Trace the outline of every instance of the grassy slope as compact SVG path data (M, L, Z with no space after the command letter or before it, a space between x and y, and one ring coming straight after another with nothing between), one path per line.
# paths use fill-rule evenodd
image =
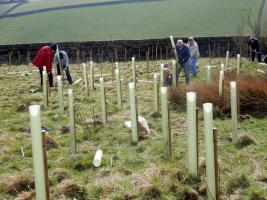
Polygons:
M81 184L90 197L98 199L121 199L125 194L136 195L138 199L145 199L145 193L147 186L151 185L159 189L162 193L161 199L184 199L185 192L196 184L205 186L205 175L201 176L201 183L194 179L187 178L186 156L187 152L186 137L185 113L181 113L171 110L171 125L173 141L173 158L170 162L163 159L163 138L161 130L161 120L151 118L152 106L152 84L138 84L137 87L139 115L144 116L148 121L151 131L150 139L140 142L136 147L130 144L131 137L130 131L123 128L122 124L129 114L128 92L127 83L129 79L129 69L130 63L126 66L122 66L123 80L123 91L124 109L120 111L116 109L115 100L116 96L113 88L107 89L108 117L108 125L94 132L91 127L91 135L84 135L80 124L77 125L78 154L74 157L70 157L69 140L68 134L60 135L60 127L68 124L67 112L56 121L51 120L58 113L56 87L52 90L49 109L42 112L42 125L53 128L49 135L60 147L49 150L48 161L51 184L52 189L58 184L50 174L57 168L63 168L71 175L71 179ZM30 135L19 129L29 127L29 121L27 112L19 113L15 110L20 103L40 104L42 100L41 93L29 94L29 90L38 86L38 72L31 75L26 77L16 77L0 79L1 93L0 100L1 104L0 117L0 144L1 148L0 159L0 174L25 174L32 171L31 146ZM253 137L257 141L257 145L252 145L239 150L230 142L224 139L219 142L220 171L222 199L251 199L256 192L266 197L266 165L264 152L266 152L266 119L250 119L241 123L241 132L245 132ZM92 116L92 110L94 106L96 114L100 114L98 94L98 90L90 94L89 98L85 96L84 88L80 86L73 86L76 101L87 119ZM215 124L219 129L219 135L223 138L228 137L231 133L230 120L223 120L215 119ZM104 151L103 165L97 169L91 165L94 153L99 147ZM203 120L200 120L200 155L204 157L203 146ZM83 76L74 64L71 69L75 80ZM200 75L192 81L201 81L205 75L205 69L200 66ZM138 67L138 79L146 80L146 74L142 75L142 68ZM103 74L110 73L110 63L105 63ZM242 174L249 183L249 187L241 187L245 179L241 179ZM13 199L13 196L0 192L1 197ZM26 157L21 157L20 146L24 147ZM159 67L155 65L149 70L156 72ZM199 65L204 66L208 60L201 60ZM113 157L113 166L109 165L111 157ZM2 70L3 74L8 71L6 66ZM27 70L26 67L21 66L18 70ZM52 193L53 200L59 198ZM214 74L219 69L213 69ZM110 76L104 79L110 81ZM80 165L86 169L80 170ZM136 63L140 66L144 63ZM252 72L255 66L251 66ZM95 73L99 73L99 67ZM265 182L261 181L265 176ZM232 193L232 187L236 187ZM178 180L179 175L183 178Z
M4 19L0 20L0 26L5 28L0 29L1 39L0 44L9 44L38 42L65 41L79 41L102 40L133 39L156 38L162 38L167 37L171 34L179 36L186 36L190 35L199 36L229 36L240 35L237 31L240 23L240 10L245 7L256 6L251 0L238 0L234 1L230 0L221 1L205 0L201 1L189 0L186 1L168 0L156 2L136 3L97 7L55 11L14 18ZM40 8L62 5L62 2L54 1L56 2L26 4L14 10L13 12L25 11ZM71 0L65 4L73 4ZM246 29L245 33L250 32Z

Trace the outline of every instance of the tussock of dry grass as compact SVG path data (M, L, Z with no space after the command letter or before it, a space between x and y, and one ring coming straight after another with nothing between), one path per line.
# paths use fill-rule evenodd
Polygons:
M54 192L58 195L63 195L74 198L75 197L81 199L83 199L85 195L85 194L82 187L77 183L69 179L65 180L60 183L54 188Z
M34 200L35 198L35 193L33 192L24 192L20 193L16 199L17 200Z
M239 135L237 143L237 147L241 148L252 144L256 144L256 143L252 137L246 134L243 133Z
M52 171L52 176L59 182L61 182L66 179L70 178L70 177L69 173L64 170L64 169L57 168Z
M267 116L267 80L265 77L257 76L247 76L243 75L237 78L234 72L226 72L224 82L224 93L222 96L218 95L218 76L214 77L210 85L208 86L204 83L193 83L189 86L185 86L173 87L169 89L169 98L172 105L178 110L185 110L186 104L186 92L193 91L197 93L197 106L201 108L203 103L209 102L214 104L214 112L219 116L229 116L231 111L230 102L231 104L230 95L230 81L237 81L239 93L240 107L240 114L247 114L251 115L255 117L262 117Z
M1 179L0 184L1 187L0 187L5 193L16 194L17 194L23 191L28 191L34 188L34 184L33 177L30 175L23 173L19 174L11 175L11 174L3 176Z

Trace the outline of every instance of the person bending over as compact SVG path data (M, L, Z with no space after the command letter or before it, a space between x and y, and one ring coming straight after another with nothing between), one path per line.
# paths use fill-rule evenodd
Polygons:
M38 51L36 56L35 57L32 62L32 64L38 68L39 68L40 77L41 83L41 87L43 84L43 79L42 75L43 67L47 67L46 68L48 74L48 78L50 87L53 87L53 80L52 67L53 55L57 48L57 44L53 44L49 46L44 46Z
M67 77L68 83L71 85L73 83L72 78L70 74L69 67L69 61L67 53L64 51L59 51L59 53L56 53L54 57L54 64L58 65L57 66L57 75L61 75L61 69L62 69L65 73ZM60 70L60 66L61 68Z

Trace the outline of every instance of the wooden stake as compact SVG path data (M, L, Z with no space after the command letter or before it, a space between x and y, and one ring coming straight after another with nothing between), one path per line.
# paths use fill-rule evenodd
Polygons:
M87 70L86 65L87 64L83 63L83 68L84 82L87 96L89 96L88 81Z
M146 59L147 63L146 61L147 69L147 80L149 80L149 52L147 52Z
M85 62L85 51L82 51L82 62Z
M158 59L158 47L157 44L155 48L156 48L155 52L156 50L156 62Z
M209 63L211 66L211 49L210 44L208 44L208 48L209 56Z
M42 133L43 150L44 168L45 178L45 182L46 194L49 200L50 197L49 192L49 184L48 171L47 156L47 137L46 133Z
M168 53L168 46L165 46L165 52L166 60L167 60L169 56Z
M237 76L241 75L240 74L240 54L237 54L237 67L236 65L237 69Z
M218 56L220 59L221 55L220 43L218 43Z
M101 100L102 120L104 125L108 124L107 123L107 119L106 104L106 99L105 92L104 81L103 77L100 77L100 92Z
M90 61L93 61L93 53L91 48L90 51Z
M13 52L11 50L9 53L8 51L9 62L8 66L9 65L10 68L12 64L12 56Z
M198 143L199 139L199 108L196 107L196 141L197 157L197 162L198 164L199 162L199 141ZM197 175L199 176L199 166L197 163Z
M98 60L100 64L101 62L100 51L98 47Z
M114 61L117 62L118 60L117 49L115 47L114 51L115 55Z
M172 60L172 77L173 81L172 79L173 83L173 86L177 86L177 82L176 71L176 60Z
M213 132L214 148L214 158L215 172L216 188L216 200L219 200L220 192L220 183L219 168L218 155L218 151L217 136L218 130L217 128L213 128Z
M122 109L122 97L121 88L120 73L119 69L117 69L115 70L116 78L116 82L117 96L117 100L118 108L121 109Z
M216 52L216 43L214 41L213 50L213 58L215 58Z
M152 46L151 49L151 59L153 62L154 58L154 46Z
M150 58L150 47L148 47L148 61Z
M94 70L93 61L90 61L90 81L91 85L90 83L91 89L92 90L94 90L95 89L94 84L95 80L94 82ZM101 75L102 77L102 73L101 71Z
M22 52L18 51L18 63L21 64L21 53Z
M159 112L159 87L158 78L158 74L156 73L154 73L154 83L153 87L154 99L154 112Z
M163 59L162 58L162 47L160 47L160 56L161 62L161 64Z
M127 60L127 48L125 46L124 57L124 62L128 61Z

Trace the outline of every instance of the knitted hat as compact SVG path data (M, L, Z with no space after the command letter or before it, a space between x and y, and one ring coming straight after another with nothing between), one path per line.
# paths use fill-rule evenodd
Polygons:
M50 45L51 49L55 51L57 50L57 45L58 47L57 43L52 43L54 44Z

